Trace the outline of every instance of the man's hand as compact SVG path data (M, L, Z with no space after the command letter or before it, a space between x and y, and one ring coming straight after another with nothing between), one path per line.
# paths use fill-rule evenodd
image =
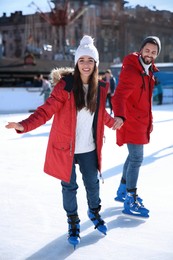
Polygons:
M114 117L115 122L112 128L114 130L119 129L123 126L124 122L122 118L120 117Z

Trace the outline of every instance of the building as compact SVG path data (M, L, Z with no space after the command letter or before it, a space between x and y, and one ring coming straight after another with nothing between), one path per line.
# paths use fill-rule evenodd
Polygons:
M120 62L127 53L138 50L141 42L145 36L152 35L156 35L161 39L162 45L162 51L158 59L159 62L169 62L173 61L173 13L166 11L151 10L146 7L137 6L136 8L126 7L127 1L119 0L108 0L103 1L99 0L81 1L64 1L52 0L54 7L47 13L43 13L37 6L36 13L31 15L23 15L21 11L17 11L9 17L4 13L0 20L0 33L2 36L2 43L3 57L8 58L18 58L23 59L28 55L33 55L35 59L48 60L67 61L67 64L71 64L76 49L83 34L89 34L95 38L95 42L100 54L100 61L107 63Z

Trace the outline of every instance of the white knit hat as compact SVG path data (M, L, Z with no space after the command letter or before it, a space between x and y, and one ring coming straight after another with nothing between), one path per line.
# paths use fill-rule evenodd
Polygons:
M95 46L94 45L94 38L93 40L90 36L86 35L81 39L80 44L75 53L75 66L80 57L85 56L89 56L91 57L95 60L97 68L99 64L99 55L97 50Z

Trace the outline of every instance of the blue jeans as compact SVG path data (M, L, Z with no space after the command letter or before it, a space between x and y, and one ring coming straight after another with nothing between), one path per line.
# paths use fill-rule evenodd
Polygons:
M74 157L72 171L70 183L65 182L61 181L62 188L63 202L63 207L67 214L67 216L73 215L77 215L78 206L77 203L77 192L78 186L76 180L76 167L75 163L79 163L79 168L82 175L82 177L86 191L87 200L88 206L90 209L94 209L99 207L101 201L99 197L99 183L97 165L97 159L96 150L87 153L75 154Z
M127 144L128 151L129 153L125 162L123 169L123 174L122 178L126 181L126 186L127 190L137 189L137 183L140 167L142 163L143 159L143 145L133 144Z

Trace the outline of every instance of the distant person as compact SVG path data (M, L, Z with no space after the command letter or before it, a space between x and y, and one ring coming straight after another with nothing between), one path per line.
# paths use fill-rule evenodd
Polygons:
M5 128L13 128L19 133L25 133L34 129L44 124L54 116L47 148L44 170L46 173L61 180L63 202L63 206L67 216L68 228L68 242L75 247L80 241L80 220L78 215L77 192L78 186L76 172L76 165L78 163L86 191L87 202L88 206L88 216L94 225L96 229L106 235L107 227L100 214L101 206L100 192L98 174L101 170L101 154L104 132L104 124L110 128L116 129L115 119L110 116L105 109L105 105L108 87L107 83L102 81L98 81L98 75L99 55L91 37L86 35L81 39L80 44L75 53L75 64L74 73L68 72L66 76L60 77L58 69L54 71L53 79L60 78L59 82L55 82L52 92L44 104L36 109L37 110L26 119L18 123L14 122L9 122Z
M34 82L33 80L34 87L42 87L43 81L43 75L41 74L37 74L34 78Z
M48 79L48 77L43 77L42 80L42 90L40 94L41 95L45 94L44 95L44 103L46 101L49 96L51 92L51 84Z
M105 76L105 72L103 71L99 71L99 80L103 80L103 79Z
M111 70L109 69L108 68L105 72L105 76L103 77L103 81L104 80L109 83L109 87L107 96L107 100L110 110L110 114L112 114L112 108L111 97L113 96L115 89L116 85L116 81L112 74Z
M162 105L163 101L163 89L161 83L157 77L155 77L155 86L157 90L157 92L158 104L156 105Z
M161 44L159 38L155 36L148 36L143 41L139 52L135 52L126 56L123 61L122 69L119 77L119 81L114 94L112 98L112 102L114 114L117 124L119 123L121 126L124 121L123 126L117 132L117 144L120 146L127 143L128 155L124 165L120 185L117 191L117 195L115 199L124 203L124 208L123 213L136 216L149 217L149 210L143 205L143 201L137 194L137 183L140 169L143 159L143 154L144 144L148 144L150 140L150 134L153 130L152 113L152 94L155 83L153 72L158 71L154 63L161 50Z

